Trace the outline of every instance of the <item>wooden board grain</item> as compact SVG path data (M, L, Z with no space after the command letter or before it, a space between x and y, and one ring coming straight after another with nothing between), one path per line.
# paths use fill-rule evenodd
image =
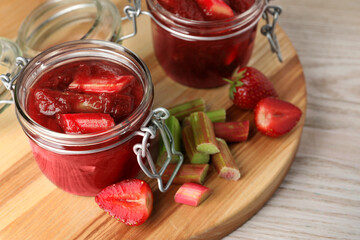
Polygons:
M218 178L212 168L205 185L213 189L213 195L197 208L177 204L172 200L178 186L172 186L168 192L162 193L156 190L155 183L151 182L155 197L153 213L146 223L138 227L128 227L105 214L96 204L93 197L81 197L68 194L57 188L42 175L33 158L27 139L16 119L12 105L0 117L0 217L0 239L173 239L218 239L233 231L247 220L261 208L276 190L290 167L298 147L304 122L305 115L291 133L278 139L269 138L257 133L253 125L250 140L244 143L231 145L231 150L242 173L241 179L235 183ZM124 44L140 56L148 66L151 72L155 86L155 106L168 106L201 96L205 99L210 109L226 108L229 120L253 119L253 113L237 109L228 98L228 87L206 90L191 89L180 85L168 79L156 60L152 47L149 20L145 15L139 19L140 30L138 35ZM275 55L271 54L267 41L263 36L258 35L250 65L260 69L274 84L280 98L291 102L301 108L305 114L306 104L306 87L301 65L294 48L284 32L278 27L277 32L285 61L281 64L277 62ZM13 38L13 32L0 31L0 35ZM130 31L130 24L126 22L124 31ZM21 20L15 19L14 24Z

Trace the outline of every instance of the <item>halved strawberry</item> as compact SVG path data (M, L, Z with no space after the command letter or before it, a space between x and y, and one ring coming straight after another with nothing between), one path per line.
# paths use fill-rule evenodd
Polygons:
M151 213L153 206L153 195L150 186L145 181L137 179L129 179L120 182L116 184L111 185L107 187L97 194L95 198L96 203L105 211L118 220L119 220L126 224L135 226L139 225L143 223L147 220Z
M76 134L82 134L95 132L102 131L115 126L114 120L109 114L97 113L76 113L72 114L58 114L57 119L59 124L62 128L65 133Z
M259 101L254 111L255 117L255 123L258 130L259 131L264 134L271 137L278 137L283 135L287 133L292 130L299 120L302 114L302 112L299 108L292 104L288 102L281 100L269 97L270 98L265 98Z
M217 20L229 18L234 16L234 14L232 10L229 5L228 5L222 0L196 0L197 3L204 13L209 20Z

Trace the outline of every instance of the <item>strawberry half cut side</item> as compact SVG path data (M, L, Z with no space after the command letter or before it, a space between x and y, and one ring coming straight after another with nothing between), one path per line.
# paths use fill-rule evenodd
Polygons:
M229 5L228 5L222 0L196 0L196 1L199 6L203 11L206 17L210 20L219 20L233 17L234 15L233 11L232 10Z
M265 98L260 100L255 108L254 112L255 116L255 123L258 130L259 131L264 134L271 137L278 137L283 135L287 133L292 130L300 119L302 114L302 112L299 108L292 104L288 102L281 100L273 98Z
M112 216L118 220L128 225L135 226L139 225L143 223L147 220L151 213L153 206L153 194L149 185L145 181L137 179L128 179L115 184L111 185L107 187L97 194L95 200L99 207Z
M80 134L91 133L105 130L114 126L115 126L114 120L109 114L97 113L75 113L73 114L58 114L56 115L58 123L61 127L65 133L76 134Z

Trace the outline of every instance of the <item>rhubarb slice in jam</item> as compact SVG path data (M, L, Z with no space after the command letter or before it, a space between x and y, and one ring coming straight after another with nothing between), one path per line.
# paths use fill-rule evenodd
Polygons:
M81 134L102 131L112 127L124 120L135 110L142 100L143 94L143 89L139 79L131 70L126 67L119 64L97 60L81 61L69 63L53 69L43 74L30 90L27 107L28 112L31 118L41 125L54 131L73 134Z
M59 124L65 133L80 134L96 132L105 130L114 126L115 126L114 120L109 114L97 113L76 113L74 114L58 114L57 117Z

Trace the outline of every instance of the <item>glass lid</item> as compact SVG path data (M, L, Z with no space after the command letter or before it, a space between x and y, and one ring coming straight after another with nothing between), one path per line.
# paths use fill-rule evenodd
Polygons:
M16 58L22 56L22 53L19 47L12 41L8 39L0 37L0 74L3 74L8 76L8 77L16 75L16 74L19 69L16 64ZM6 103L6 101L11 101L11 92L6 89L4 85L0 82L0 103L0 113L5 109L8 104L4 104Z

